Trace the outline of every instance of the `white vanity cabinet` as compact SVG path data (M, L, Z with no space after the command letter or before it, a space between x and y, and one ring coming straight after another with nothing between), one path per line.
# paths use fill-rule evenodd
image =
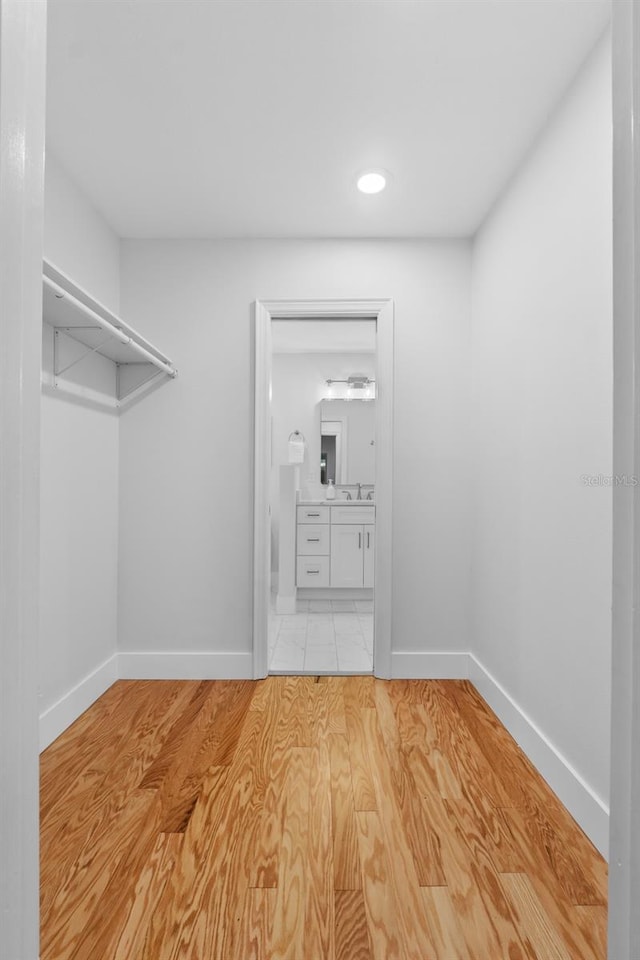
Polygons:
M375 526L375 506L350 506L340 505L331 508L331 562L330 583L331 587L354 588L372 588L374 584Z
M374 587L375 523L375 505L362 503L354 504L337 503L316 505L297 505L296 558L296 583L298 587L369 589Z
M299 506L297 507L296 558L296 586L301 587L328 587L330 583L330 508L326 506Z

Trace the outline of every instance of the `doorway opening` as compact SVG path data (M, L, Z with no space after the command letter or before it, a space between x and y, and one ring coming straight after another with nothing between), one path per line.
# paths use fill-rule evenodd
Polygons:
M272 393L271 397L272 451L270 499L271 535L271 597L269 627L269 673L306 674L372 673L375 551L375 385L376 319L275 319L272 324Z
M372 673L381 677L391 677L391 520L393 353L393 305L391 300L256 302L255 320L254 674L255 678L271 673Z

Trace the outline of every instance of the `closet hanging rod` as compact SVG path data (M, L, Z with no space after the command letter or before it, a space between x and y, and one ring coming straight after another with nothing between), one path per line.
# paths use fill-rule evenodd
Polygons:
M160 359L136 342L133 338L128 336L120 329L87 306L48 277L43 274L43 283L60 299L66 299L87 316L99 327L122 343L129 346L151 363L173 379L177 376L176 368Z

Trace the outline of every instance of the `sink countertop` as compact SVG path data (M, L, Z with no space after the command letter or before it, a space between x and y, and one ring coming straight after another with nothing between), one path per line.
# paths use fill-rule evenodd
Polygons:
M366 506L375 506L375 500L360 499L360 500L341 498L336 497L334 500L320 499L302 499L297 501L298 505L305 506L330 505Z

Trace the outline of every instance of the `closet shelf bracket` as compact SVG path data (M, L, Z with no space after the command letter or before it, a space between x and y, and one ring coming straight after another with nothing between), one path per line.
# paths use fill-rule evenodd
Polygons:
M89 356L100 351L101 348L110 342L109 336L106 337L93 347L86 347L85 351L78 357L61 368L58 364L59 356L59 350L58 339L60 331L64 332L68 337L78 343L82 342L72 335L69 328L64 328L56 327L54 330L54 372L55 384L57 387L57 378L84 360Z
M125 374L129 374L134 367L142 367L146 370L150 364L141 362L137 363L116 364L116 386L117 400L119 404L132 399L148 385L164 376L164 371L154 368L150 374L139 381L135 381L125 388L123 382Z

